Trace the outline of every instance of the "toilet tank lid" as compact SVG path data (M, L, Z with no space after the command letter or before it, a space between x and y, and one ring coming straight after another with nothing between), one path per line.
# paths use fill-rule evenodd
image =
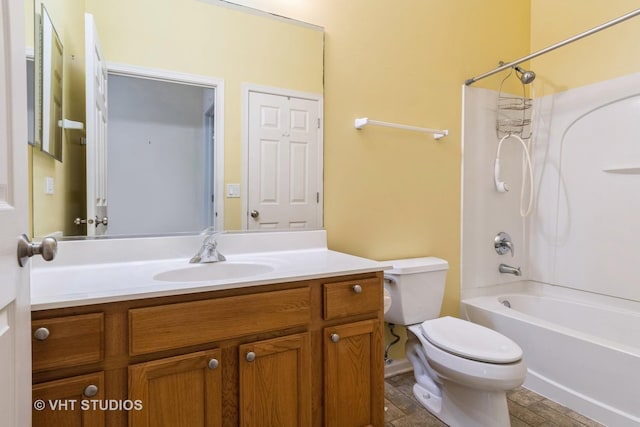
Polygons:
M385 261L385 263L391 264L393 268L385 271L385 274L398 274L396 275L419 273L423 272L447 270L449 266L446 260L435 257L419 257L421 258L400 259Z

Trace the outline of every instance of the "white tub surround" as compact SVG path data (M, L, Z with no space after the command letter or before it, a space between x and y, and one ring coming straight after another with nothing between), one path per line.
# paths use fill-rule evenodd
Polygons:
M625 427L640 425L640 396L637 392L640 376L640 303L536 282L519 282L484 289L483 293L462 300L461 315L474 322L490 327L514 340L523 349L528 370L524 386L607 425Z
M534 99L531 153L534 176L534 204L532 213L523 219L518 212L523 161L521 149L515 143L503 147L500 160L501 178L514 189L508 193L498 193L493 183L495 153L498 140L495 130L497 91L464 87L461 281L462 310L473 321L489 326L510 337L523 348L529 371L526 386L579 412L612 426L640 425L640 399L637 392L640 368L640 346L636 326L640 321L640 267L637 244L640 239L640 166L640 120L640 72ZM501 231L511 234L515 256L497 254L493 246L494 236ZM497 296L515 293L542 295L546 298L509 297L513 310L498 303ZM521 277L498 272L502 263L523 269ZM543 93L551 79L542 76L533 83L537 94ZM474 298L491 294L488 299Z
M228 264L257 264L266 267L252 274L218 280L180 281L157 280L153 277L167 271L186 268L202 268L204 264L189 264L189 260L200 248L204 236L154 237L147 238L62 241L58 243L58 253L56 259L48 263L34 257L31 272L31 290L32 310L40 310L173 295L245 287L352 274L366 273L388 269L390 265L334 251L327 249L326 230L278 232L225 233L218 236L218 249L227 259Z

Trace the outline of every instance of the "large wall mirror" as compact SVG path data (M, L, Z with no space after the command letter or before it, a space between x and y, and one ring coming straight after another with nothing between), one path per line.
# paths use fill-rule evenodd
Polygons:
M31 148L33 236L137 236L200 232L206 225L227 230L251 229L251 224L262 224L262 228L284 228L283 223L254 220L258 209L251 209L248 193L260 192L263 213L276 203L275 188L290 186L287 196L295 210L308 186L307 178L311 173L320 186L312 194L322 207L322 110L324 33L320 27L217 0L109 0L25 0L37 26L45 9L56 30L62 50L60 122L83 123L82 129L58 127L61 137L60 161ZM309 151L301 146L311 129L319 142L319 165L308 165ZM100 113L87 107L103 89L109 108ZM286 174L274 169L284 161L299 160ZM104 144L91 149L91 140L103 130L106 137ZM322 210L316 223L295 223L298 228L321 227ZM92 40L85 13L91 15L97 40ZM248 159L253 146L264 155L256 161ZM280 137L292 140L286 150L277 144ZM105 78L104 85L85 80L99 81L101 73ZM258 145L252 144L250 135L258 135ZM34 42L36 59L42 48ZM95 55L99 63L86 61ZM288 130L273 132L285 125ZM26 40L35 40L32 32Z

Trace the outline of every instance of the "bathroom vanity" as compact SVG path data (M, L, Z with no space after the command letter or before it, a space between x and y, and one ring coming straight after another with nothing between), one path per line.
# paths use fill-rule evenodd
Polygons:
M193 280L192 271L216 265L187 267L188 256L160 261L156 259L116 262L90 266L62 261L60 266L34 265L32 326L33 399L45 401L44 411L33 410L33 425L96 426L261 426L382 426L384 422L384 401L382 311L383 264L325 249L323 232L316 232L308 242L290 242L293 250L273 250L274 242L267 239L283 233L259 233L251 246L256 253L234 253L236 247L246 247L245 235L221 236L220 249L232 265L252 259L274 268L247 276L235 273L215 280ZM139 281L108 287L108 282L132 275ZM199 245L174 241L173 251L181 245L193 252ZM305 232L285 234L284 239L300 239ZM187 283L174 281L185 269ZM152 277L168 277L173 281L164 283ZM84 282L87 291L78 293L79 282ZM140 278L151 274L149 284ZM113 269L112 278L106 272Z

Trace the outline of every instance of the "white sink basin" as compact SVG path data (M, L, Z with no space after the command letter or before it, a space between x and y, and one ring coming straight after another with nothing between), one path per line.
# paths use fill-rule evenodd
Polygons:
M266 264L243 262L233 262L226 261L222 262L198 264L194 264L187 267L168 271L157 274L152 278L159 281L178 282L210 281L217 280L233 279L267 273L273 271L274 267Z

